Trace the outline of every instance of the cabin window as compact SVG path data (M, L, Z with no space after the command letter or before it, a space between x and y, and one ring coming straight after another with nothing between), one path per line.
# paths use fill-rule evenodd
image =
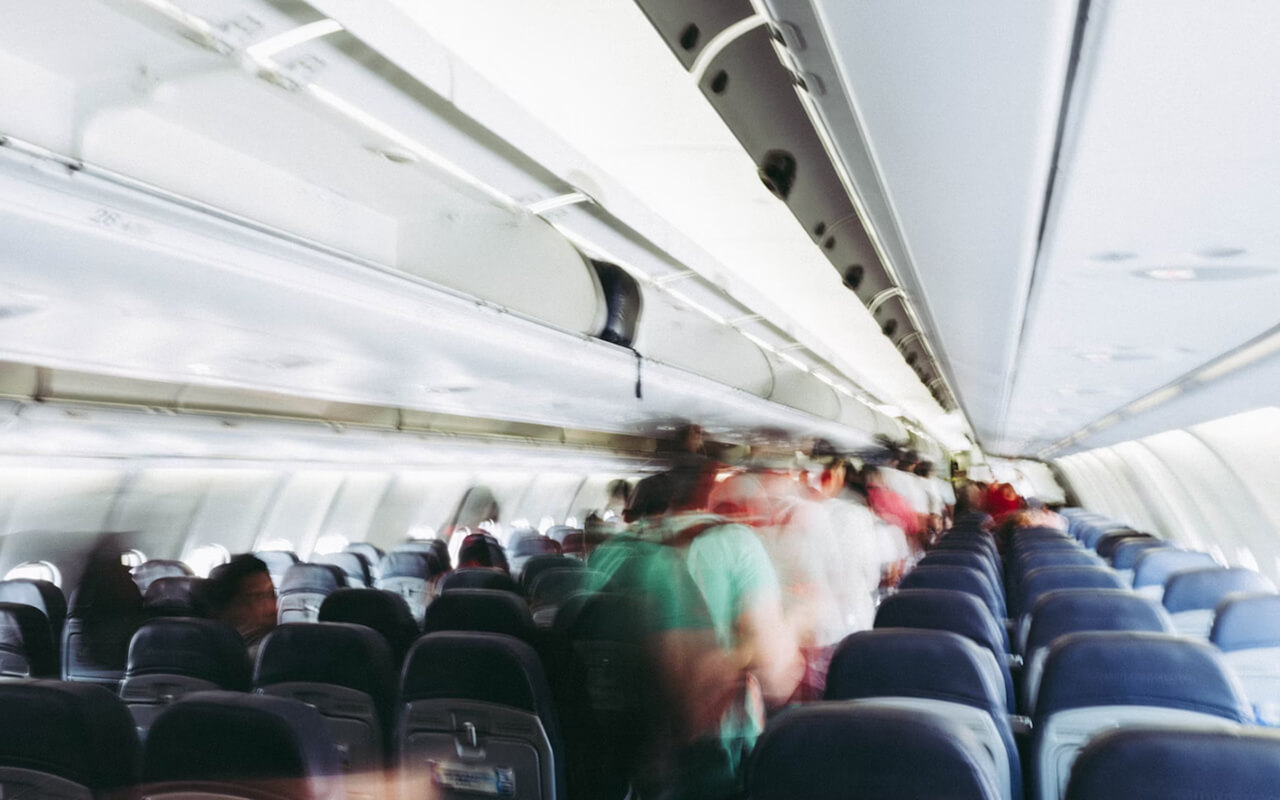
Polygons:
M256 550L259 551L275 551L294 552L294 545L289 540L282 538L272 538L260 543Z
M437 531L433 526L427 525L414 525L407 531L407 535L410 540L431 540L437 538Z
M349 542L347 538L340 534L327 534L320 537L316 542L312 552L316 555L325 555L343 551Z
M27 561L13 568L6 573L4 579L27 579L42 580L50 582L57 586L61 587L61 574L59 569L51 562L40 560L38 561Z
M121 553L120 560L122 565L131 569L140 565L147 560L146 555L141 551L137 549L130 549Z
M214 543L209 543L196 548L187 554L183 560L198 577L207 578L213 568L230 560L230 553L224 546Z

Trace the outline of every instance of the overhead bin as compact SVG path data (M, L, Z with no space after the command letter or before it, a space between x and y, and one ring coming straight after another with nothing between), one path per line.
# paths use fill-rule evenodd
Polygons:
M637 4L662 36L685 69L691 68L699 55L709 42L731 25L755 14L750 0L714 0L710 2L689 2L685 0L637 0Z

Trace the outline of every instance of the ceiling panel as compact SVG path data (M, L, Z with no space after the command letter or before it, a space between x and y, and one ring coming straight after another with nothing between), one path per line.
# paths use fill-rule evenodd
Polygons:
M1014 396L993 449L1010 452L1035 452L1256 337L1280 322L1280 229L1273 221L1280 202L1280 75L1280 4L1247 0L1212 2L1094 2L1069 117L1046 240L1036 272L1036 294L1017 372ZM1106 438L1185 425L1246 408L1210 386L1106 432ZM1276 371L1259 366L1250 374L1257 389L1280 391Z

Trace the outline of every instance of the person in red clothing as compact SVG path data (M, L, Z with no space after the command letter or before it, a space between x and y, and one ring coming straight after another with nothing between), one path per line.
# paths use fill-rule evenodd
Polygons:
M1010 483L999 483L990 485L985 500L986 510L994 519L997 524L1001 523L1007 516L1020 510L1023 506L1022 500Z
M866 476L866 485L868 505L875 514L887 522L898 527L904 532L913 551L918 554L923 548L922 537L926 530L926 525L922 515L915 511L903 497L887 487L878 469L869 469Z

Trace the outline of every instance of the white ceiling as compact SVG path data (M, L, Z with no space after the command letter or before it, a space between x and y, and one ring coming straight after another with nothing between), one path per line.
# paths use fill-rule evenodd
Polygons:
M1228 391L1189 378L1202 366L1270 329L1280 321L1280 231L1273 219L1280 192L1280 3L1256 1L1093 0L1065 121L1060 114L1078 8L1076 0L1029 3L1013 0L981 0L943 7L925 0L850 3L837 0L774 0L769 3L782 18L818 14L839 66L844 91L827 100L851 107L860 130L843 132L846 144L869 149L875 167L859 171L856 152L846 157L856 185L887 210L870 218L883 241L901 241L899 270L920 293L962 402L985 448L1000 453L1050 453L1050 446L1076 434L1070 449L1197 422L1255 407L1261 395L1280 393L1280 374L1273 359L1248 366L1250 392ZM1060 121L1065 123L1042 243L1039 235ZM1160 281L1139 273L1152 270L1201 280ZM1182 380L1178 392L1151 393Z

